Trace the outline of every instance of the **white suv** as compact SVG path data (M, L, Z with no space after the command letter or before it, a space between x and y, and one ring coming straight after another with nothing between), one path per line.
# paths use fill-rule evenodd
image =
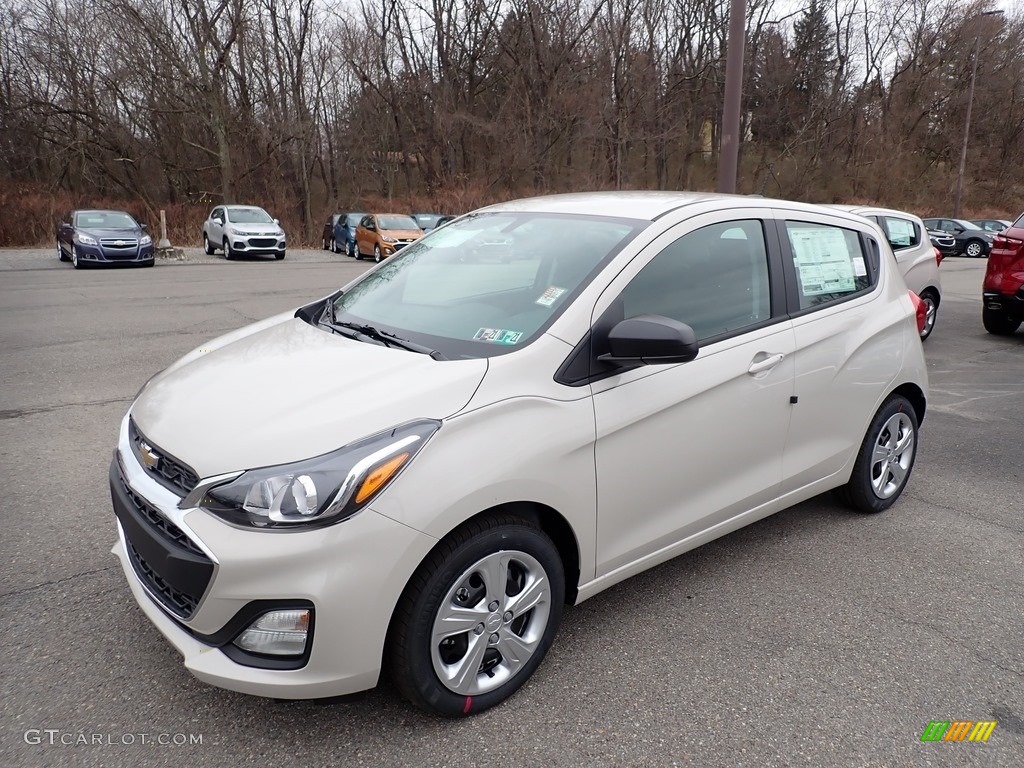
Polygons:
M679 193L595 193L520 200L480 210L448 224L321 300L228 334L188 354L145 384L124 419L109 478L119 534L114 549L137 602L201 680L236 691L279 698L327 697L372 688L384 669L414 704L444 715L465 716L502 702L530 677L553 642L564 608L684 552L832 488L854 509L877 514L895 503L911 476L928 394L919 327L924 318L877 227L863 217L822 207L752 198ZM512 242L517 259L494 259L493 242Z
M230 260L239 255L274 255L279 261L286 257L286 236L277 219L271 217L264 209L254 206L226 205L214 207L203 225L203 241L205 253L211 256L217 248L222 249L225 260Z
M901 273L908 287L916 293L924 303L927 315L921 334L922 340L926 340L934 328L942 293L939 266L943 257L931 241L927 228L919 217L902 211L869 206L831 206L864 216L878 224L893 250Z

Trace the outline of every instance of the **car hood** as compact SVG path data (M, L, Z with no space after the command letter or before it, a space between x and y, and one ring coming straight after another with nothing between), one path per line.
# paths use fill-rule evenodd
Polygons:
M264 322L259 330L244 336L228 335L228 342L205 353L201 347L149 382L130 410L139 430L156 446L192 467L201 477L306 459L410 420L421 418L445 419L467 405L487 370L487 359L437 361L427 355L361 342L314 327L299 319L278 317Z
M241 232L249 232L261 234L276 234L279 230L282 231L279 225L271 223L256 223L252 224L242 223L228 222L225 226Z
M418 229L414 230L384 230L380 230L382 236L388 236L397 239L414 239L422 237L424 233L423 230Z
M125 227L123 228L76 228L76 233L89 235L98 239L120 238L139 238L144 234L140 227Z

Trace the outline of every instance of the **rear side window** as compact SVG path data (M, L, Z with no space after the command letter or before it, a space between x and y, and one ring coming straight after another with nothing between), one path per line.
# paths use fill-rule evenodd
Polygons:
M870 272L859 232L825 224L786 221L786 228L796 274L800 309L807 309L847 298L870 288L875 282Z
M904 218L889 216L877 216L876 219L886 234L889 243L893 250L899 250L914 247L921 243L922 234L918 225L914 222Z
M1024 227L1024 213L1022 213L1020 217L1011 225L1015 228L1020 228Z

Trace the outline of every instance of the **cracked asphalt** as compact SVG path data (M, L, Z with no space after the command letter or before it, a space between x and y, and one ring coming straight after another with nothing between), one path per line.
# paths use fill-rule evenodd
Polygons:
M200 765L482 766L497 763L542 766L1024 766L1024 493L1024 330L1005 340L986 335L980 321L981 260L949 259L941 266L945 291L935 332L926 345L932 389L917 465L904 498L885 515L866 517L847 512L825 497L812 500L669 562L568 610L557 642L533 680L505 705L465 721L441 721L411 709L386 687L344 701L280 703L222 691L197 682L135 605L110 550L116 534L105 477L121 416L145 379L185 352L220 333L323 295L369 266L323 252L290 250L288 260L227 263L189 250L189 259L144 270L74 270L46 250L0 250L0 673L0 766L160 766ZM988 743L921 743L919 736L931 720L998 720Z

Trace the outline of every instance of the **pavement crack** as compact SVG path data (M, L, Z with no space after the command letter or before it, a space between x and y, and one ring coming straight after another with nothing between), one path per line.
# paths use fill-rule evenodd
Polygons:
M976 521L986 523L992 526L1017 534L1023 534L1024 530L1019 529L982 515L973 514L968 510L955 508L935 501L915 493L904 493L905 496L940 509L962 515Z
M61 409L88 406L104 405L125 402L130 402L133 398L112 398L100 400L32 407L0 410L0 421L21 418L26 416L52 412Z
M0 599L17 596L47 587L78 579L82 577L92 575L109 571L117 567L116 564L86 571L37 584L32 586L25 587L6 593L0 593Z

